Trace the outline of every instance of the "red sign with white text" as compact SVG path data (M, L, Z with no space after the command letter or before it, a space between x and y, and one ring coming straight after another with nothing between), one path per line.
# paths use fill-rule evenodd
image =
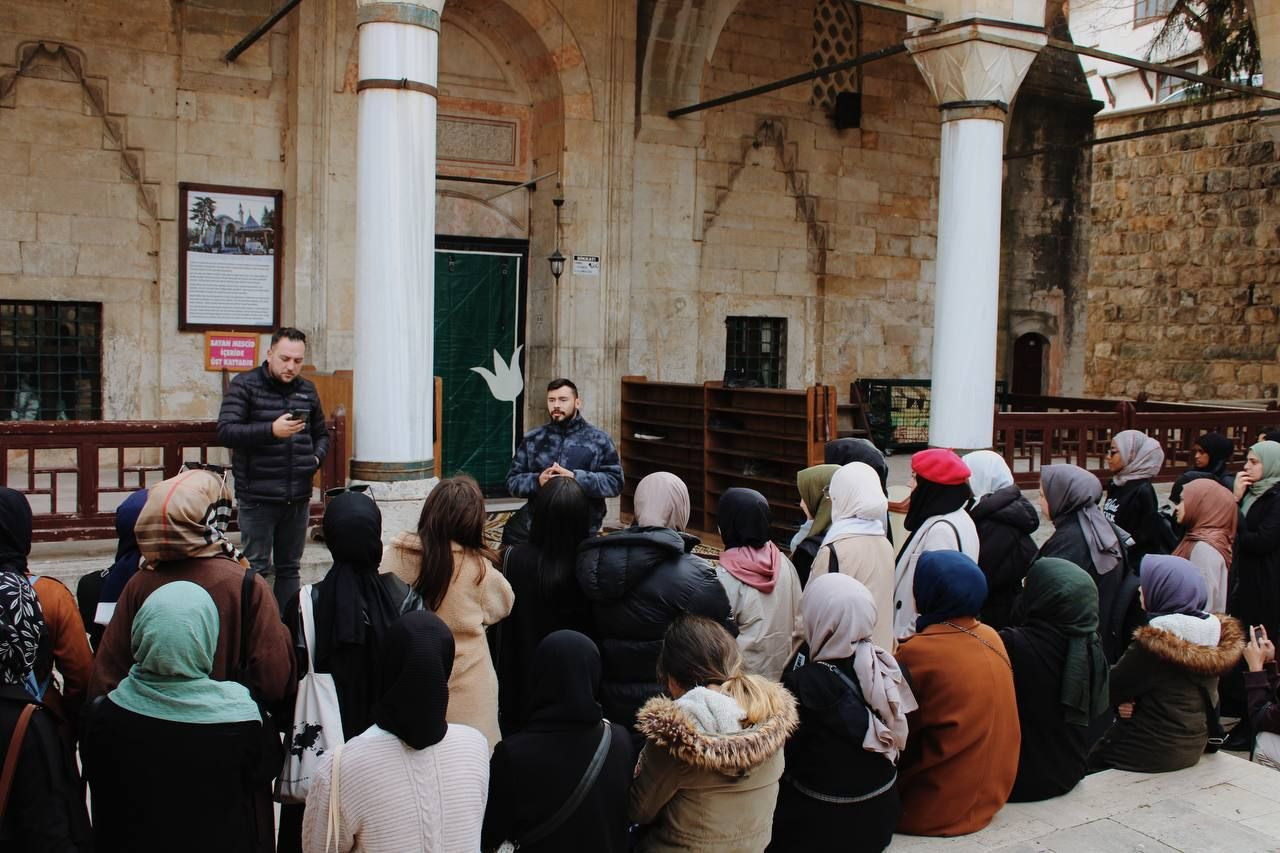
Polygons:
M243 372L255 368L259 364L258 353L259 337L254 334L247 334L212 332L205 332L205 369L209 371L220 371Z

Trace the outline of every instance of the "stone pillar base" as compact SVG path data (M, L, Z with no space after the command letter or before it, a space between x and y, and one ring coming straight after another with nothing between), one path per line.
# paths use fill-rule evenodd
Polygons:
M424 500L439 480L433 477L419 480L383 481L351 480L351 485L368 485L370 494L378 505L382 518L382 540L385 548L399 532L416 531Z

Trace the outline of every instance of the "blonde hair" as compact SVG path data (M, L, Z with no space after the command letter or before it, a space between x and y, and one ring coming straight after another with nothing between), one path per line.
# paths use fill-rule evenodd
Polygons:
M769 682L759 676L744 672L742 655L735 640L723 626L709 618L686 614L676 618L665 632L657 669L660 680L671 679L686 690L698 687L715 687L736 701L744 710L743 726L750 727L779 714L782 710L780 702L781 691L769 690Z

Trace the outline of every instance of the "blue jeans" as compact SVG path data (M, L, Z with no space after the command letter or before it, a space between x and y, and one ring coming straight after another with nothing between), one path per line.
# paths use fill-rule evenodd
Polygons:
M264 577L274 573L274 592L280 611L284 612L285 604L297 596L300 586L300 562L304 550L309 511L309 501L297 501L290 503L262 503L240 502L238 506L238 519L242 540L242 549L252 568Z

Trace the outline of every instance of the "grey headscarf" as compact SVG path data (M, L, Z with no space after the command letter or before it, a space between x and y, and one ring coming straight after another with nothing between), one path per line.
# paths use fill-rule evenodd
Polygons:
M1114 435L1112 440L1118 450L1124 466L1120 472L1113 475L1112 480L1118 485L1123 485L1130 481L1154 478L1160 471L1164 462L1164 452L1159 442L1137 430L1124 430Z
M639 526L663 527L678 531L682 530L688 525L690 514L690 498L688 489L680 478L669 472L655 472L643 478L637 486L634 498L635 520Z
M1097 574L1102 575L1111 571L1119 564L1123 554L1122 547L1114 530L1097 505L1102 495L1101 483L1096 476L1080 467L1069 464L1052 464L1044 467L1041 472L1041 489L1045 496L1051 516L1055 520L1074 512L1078 519Z

